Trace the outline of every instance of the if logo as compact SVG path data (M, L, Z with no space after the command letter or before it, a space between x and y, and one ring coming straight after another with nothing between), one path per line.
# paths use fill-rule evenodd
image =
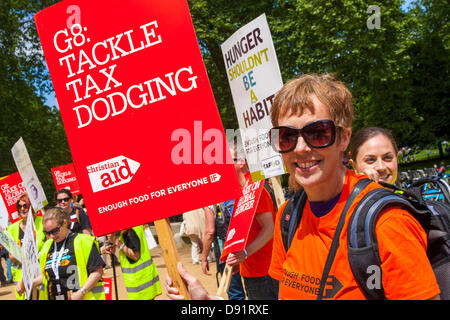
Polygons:
M343 286L339 280L334 276L333 275L329 275L326 282L326 285L324 297L325 299L329 299L333 298L336 294L340 290L344 287Z

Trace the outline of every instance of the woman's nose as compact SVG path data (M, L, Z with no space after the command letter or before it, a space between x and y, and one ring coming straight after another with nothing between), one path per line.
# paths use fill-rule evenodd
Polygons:
M296 152L301 153L310 151L311 149L305 141L303 137L300 134L298 137L296 146L294 150Z
M381 160L383 159L379 159L376 161L375 168L375 169L379 171L383 171L387 168L386 167L383 161Z

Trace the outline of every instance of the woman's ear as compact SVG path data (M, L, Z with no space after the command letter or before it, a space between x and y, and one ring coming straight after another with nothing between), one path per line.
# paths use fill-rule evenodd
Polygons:
M356 167L355 162L351 159L349 159L349 163L353 170L354 171L357 173L358 173L358 171Z
M350 142L352 132L351 128L343 128L340 135L340 150L341 152L345 152Z

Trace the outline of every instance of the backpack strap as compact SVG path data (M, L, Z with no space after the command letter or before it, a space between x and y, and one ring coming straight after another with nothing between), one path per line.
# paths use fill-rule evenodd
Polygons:
M288 251L290 246L296 230L299 224L303 212L303 208L306 202L306 194L303 189L299 189L288 201L286 205L283 210L280 221L281 233L282 238L284 247L286 252Z
M274 189L271 187L267 181L264 181L264 186L268 192L272 200L275 210L275 212L278 211L278 206L275 195Z
M339 244L340 235L345 223L345 218L348 211L355 198L373 181L367 178L363 178L356 184L350 194L342 211L337 227L335 231L325 264L322 275L321 279L318 293L317 300L321 300L328 297L326 292L324 297L324 290L327 283L328 276L334 261L337 250L338 250Z
M80 209L77 208L76 211L76 218L79 224L81 225L79 211Z
M301 219L307 196L303 189L302 189L295 193L293 197L289 199L282 213L280 220L281 234L285 251L288 251L292 241ZM354 200L360 193L371 181L369 178L364 178L356 184L348 198L340 217L337 229L336 230L323 272L319 289L318 299L327 298L327 294L323 295L324 290L330 269L333 263L339 243L339 237L345 222L345 217L347 212Z
M399 206L407 210L412 213L417 217L426 216L427 212L426 208L421 210L413 205L413 203L400 194L396 194L383 188L377 188L367 193L360 201L355 209L348 226L348 257L351 269L354 277L367 299L386 299L385 293L382 284L381 260L379 254L379 249L375 231L375 225L380 213L388 206Z
M439 188L442 194L443 194L444 202L450 204L450 187L446 181L436 176L430 176L419 179L411 184L410 188L419 188L426 183L431 183L436 184Z

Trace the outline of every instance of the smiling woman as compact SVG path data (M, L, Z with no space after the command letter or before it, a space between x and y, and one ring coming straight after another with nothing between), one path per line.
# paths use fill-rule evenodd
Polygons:
M359 130L354 136L350 144L350 163L356 172L365 174L375 181L380 181L392 184L396 181L398 170L398 147L390 131L386 129L377 127L369 127Z
M34 211L31 206L30 199L26 193L17 198L16 206L19 214L22 219L10 225L7 229L7 231L14 241L20 246L22 246L22 242L25 236L26 227L29 211L30 209L32 214L30 217L34 218L34 223L36 230L36 243L38 252L42 248L45 241L45 236L43 232L42 217L36 216ZM12 263L11 269L16 286L15 290L16 298L23 301L25 289L22 275L22 264L10 252L9 256Z
M336 80L330 75L307 74L291 80L284 85L274 100L271 112L274 129L286 131L272 141L275 151L282 151L283 160L290 177L303 188L279 208L275 224L272 257L269 273L272 278L279 280L279 299L367 299L355 279L349 266L347 245L340 245L341 239L347 239L348 226L353 212L366 194L382 186L346 168L343 163L345 151L350 141L353 109L351 93L342 82ZM426 253L426 233L406 210L391 207L385 210L375 226L382 264L384 292L387 299L428 299L438 296L439 289ZM366 156L366 163L379 163L375 169L380 178L395 177L396 173L383 164L391 158L396 159L396 150L386 137L388 149L381 149L381 143L375 146L377 153L365 149L366 144L361 145L355 156ZM317 123L333 123L334 126L316 126ZM321 279L311 283L307 279Z
M48 239L45 243L40 253L39 263L41 270L41 275L35 279L33 285L43 284L44 289L39 294L39 300L105 300L103 282L102 277L105 264L100 255L97 241L94 237L80 233L72 233L69 229L70 221L70 217L69 213L58 207L47 209L42 220L43 229Z

